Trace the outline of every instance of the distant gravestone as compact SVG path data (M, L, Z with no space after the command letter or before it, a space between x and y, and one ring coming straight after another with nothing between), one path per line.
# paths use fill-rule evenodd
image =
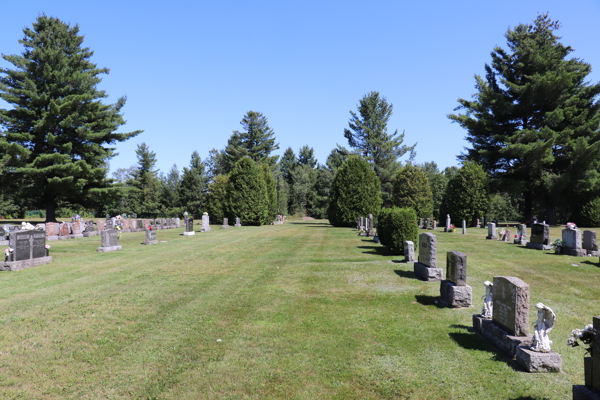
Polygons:
M489 223L488 226L488 234L486 238L486 239L491 240L495 240L497 239L496 230L496 224L494 223Z
M436 230L437 228L437 221L435 220L432 221L432 225L431 229L433 230Z
M105 228L105 221L101 220L98 220L96 224L98 232L99 231L103 231Z
M60 226L60 235L64 237L67 236L69 236L70 233L68 224L64 223L63 222Z
M213 229L210 226L209 215L203 215L202 218L202 226L200 232L209 232Z
M184 215L184 236L188 236L195 235L195 232L193 228L193 218L189 217L186 212Z
M436 236L431 233L421 233L419 237L419 256L418 261L414 265L414 272L417 277L428 282L436 282L442 279L443 272L441 268L437 268L436 263Z
M596 240L596 231L586 230L583 233L583 249L585 249L588 255L596 256L600 256L600 250L599 252Z
M416 260L414 245L415 244L411 241L405 241L403 242L404 248L404 261L408 263L411 262L415 262Z
M236 216L236 221L234 226L237 227L241 227L241 225L240 218L237 218Z
M531 229L531 233L530 240L527 244L527 247L540 250L551 250L549 234L549 225L542 223L533 223Z
M46 227L47 236L58 236L59 232L59 224L57 223L48 223L47 222Z
M451 219L449 214L447 214L446 221L445 230L443 231L448 232L449 232L451 228Z
M448 306L454 308L470 307L472 304L472 288L467 283L468 264L467 259L467 255L459 251L452 251L447 253L447 263L446 280L441 281L440 288L440 294L442 302Z
M156 237L156 230L151 227L145 231L144 243L142 244L147 245L159 244L158 243L158 241Z
M221 227L222 229L226 229L229 228L228 222L228 218L223 218L223 225Z
M527 243L526 234L526 225L524 224L519 224L517 227L517 236L518 237L514 238L514 244L519 244L524 245Z
M587 255L587 250L583 249L582 245L582 241L581 232L579 229L567 229L562 230L562 239L565 245L565 247L561 250L565 254L578 257L582 257Z
M100 235L101 239L101 246L97 248L97 252L107 252L121 250L119 235L118 231L115 229L107 229L102 231Z
M464 220L462 220L462 234L467 234L467 230L466 221Z
M493 321L508 331L511 335L520 336L528 336L529 320L529 285L517 277L498 276L493 279L494 290L493 299L493 312L492 317Z

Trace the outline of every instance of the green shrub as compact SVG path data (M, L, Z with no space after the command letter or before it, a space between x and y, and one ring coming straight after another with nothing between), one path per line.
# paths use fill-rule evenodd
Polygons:
M465 220L468 225L474 225L475 220L481 216L485 215L488 208L488 200L487 187L488 179L487 174L481 166L473 162L467 161L449 180L446 192L440 212L440 220L445 221L446 214L450 214L452 220L459 223L455 225L460 225L460 220Z
M417 216L415 210L411 208L403 208L393 207L389 209L382 209L378 215L377 224L377 234L381 244L388 248L394 254L404 255L404 241L412 241L415 245L415 252L418 245L418 233Z
M369 214L377 215L382 201L380 191L380 182L373 169L366 160L353 154L337 171L332 184L330 201L328 208L328 218L331 225L340 227L343 226L350 227L356 225L356 218L360 216L365 216Z
M414 209L418 218L431 218L433 211L433 203L431 187L426 173L420 168L409 164L398 171L393 181L393 196L392 200L393 206L404 208L406 207Z
M600 226L600 198L595 198L590 201L583 206L581 213L585 219L584 224L586 226L596 227Z
M245 157L237 161L230 174L228 183L226 209L230 218L239 217L243 225L261 225L269 222L269 196L267 192L266 184L259 167L250 157Z

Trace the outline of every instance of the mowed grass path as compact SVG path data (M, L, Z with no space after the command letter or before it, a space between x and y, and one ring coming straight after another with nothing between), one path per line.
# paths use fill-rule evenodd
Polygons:
M600 314L600 271L597 258L572 258L485 239L487 230L471 228L468 234L437 232L438 263L445 267L445 251L460 250L469 255L469 283L473 288L474 308L457 310L438 308L439 284L415 280L411 266L399 262L403 257L392 256L382 247L346 228L333 228L325 221L293 221L280 226L230 228L183 238L182 229L158 231L157 238L168 242L143 247L143 233L123 233L121 252L96 253L99 237L51 242L54 263L23 271L0 274L0 399L458 399L567 399L573 384L583 384L583 349L569 349L565 343L571 329L591 323L593 315ZM480 312L484 281L496 275L518 276L530 284L530 323L535 321L535 303L542 302L555 309L559 322L551 334L555 349L563 355L564 372L557 374L527 374L470 330L472 314ZM559 237L559 229L552 229L553 238Z

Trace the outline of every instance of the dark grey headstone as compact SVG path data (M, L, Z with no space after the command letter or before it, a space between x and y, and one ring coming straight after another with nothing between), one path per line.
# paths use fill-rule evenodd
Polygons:
M431 267L436 267L436 236L431 233L420 233L419 250L419 257L418 261L426 266Z
M598 249L596 239L596 231L586 230L583 233L583 248L587 250L593 251L597 251Z
M548 245L549 243L549 225L544 224L540 223L533 223L531 229L531 234L530 241L533 243Z
M45 247L46 241L46 236L44 232L40 231L34 231L33 235L32 252L32 257L37 258L46 257L46 251Z
M32 236L33 231L19 231L11 233L11 237L10 244L14 251L14 261L26 260L31 258Z
M520 279L515 277L501 276L493 277L494 290L493 291L493 321L507 330L510 334L518 336L528 336L529 321L528 319L529 309L529 285Z
M185 225L185 230L186 232L190 232L193 231L193 218L187 218L186 222L185 220L186 227Z
M447 253L447 263L446 280L450 281L459 286L463 286L467 285L468 264L467 259L467 255L459 251L452 251Z

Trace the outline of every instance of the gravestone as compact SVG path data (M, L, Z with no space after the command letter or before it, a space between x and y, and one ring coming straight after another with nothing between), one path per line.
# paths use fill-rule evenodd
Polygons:
M431 229L434 230L438 229L437 228L437 222L438 221L434 220L433 219Z
M404 241L403 246L404 244L404 261L408 263L411 263L416 261L415 251L414 247L414 243L411 241Z
M120 241L118 231L115 229L107 229L102 231L100 235L101 239L101 246L97 248L97 252L105 252L116 251L121 250L122 246L120 245Z
M562 253L567 255L579 257L587 256L587 251L582 248L582 244L581 231L578 229L568 229L562 229L562 239L565 245L562 250Z
M366 236L371 237L375 236L374 223L373 215L369 213L368 217L368 221L367 234Z
M221 229L225 229L229 228L228 222L228 218L223 218L223 226L222 224Z
M72 225L72 231L73 237L83 237L81 226L81 222L73 222Z
M131 230L130 224L130 220L128 219L124 219L123 222L123 232L130 232Z
M513 243L516 244L526 245L527 242L526 237L526 224L519 224L517 227L517 236L519 237L514 238Z
M184 215L184 231L183 235L186 236L190 236L195 235L195 232L193 228L193 218L189 217L186 212Z
M502 241L509 242L512 234L511 230L504 230L504 234L502 236Z
M158 243L158 241L156 237L156 230L151 227L145 231L144 243L142 244L147 245L159 244Z
M16 230L9 233L9 247L14 249L8 259L0 264L0 270L7 271L16 271L33 267L53 262L51 257L47 255L46 242L46 235L44 231L38 230Z
M175 218L174 219L174 224L176 228L180 228L181 221L179 217Z
M504 328L509 334L517 336L527 336L529 325L529 285L517 277L498 276L493 279L494 288L493 303L493 313L492 318L494 322Z
M414 274L420 279L430 282L436 282L441 280L443 273L442 269L436 266L436 236L431 233L421 233L419 237L419 255L418 262L414 263Z
M424 222L424 218L420 218L419 221L419 228L422 229L425 227Z
M468 264L467 255L459 251L451 251L447 253L447 261L446 280L442 280L440 284L440 293L441 301L449 307L454 308L470 307L472 304L472 288L467 284Z
M573 385L572 390L573 396L573 400L600 400L600 366L600 340L596 339L591 357L584 357L584 385ZM593 319L593 327L597 332L600 331L600 316L595 316Z
M446 219L446 223L445 227L444 232L449 232L451 228L451 219L449 214L448 213Z
M234 226L237 227L241 227L240 218L237 218L236 216L236 221Z
M533 223L531 229L531 233L530 240L527 244L527 247L540 250L551 250L552 246L550 245L549 230L549 225L542 223Z
M467 230L466 221L464 220L462 220L462 234L467 234Z
M486 238L486 239L491 240L495 240L497 239L496 232L496 224L494 223L490 223L486 226L488 226L488 234Z
M531 338L528 334L529 322L528 323L529 286L519 278L504 276L493 277L492 308L492 319L485 318L480 313L472 316L474 330L480 334L512 358L516 356L519 346L527 346L531 344Z
M476 221L476 227L479 228L481 227L481 223L479 218L477 218Z
M47 223L46 226L46 230L47 240L49 241L58 240L59 230L59 224L57 223Z
M70 233L69 227L68 224L64 223L63 222L60 226L60 236L64 237L68 237Z
M103 220L98 220L96 224L97 230L99 231L103 231L105 228L105 221Z
M586 251L588 255L596 256L600 256L600 250L599 252L596 240L596 231L586 230L583 233L583 244L582 246Z
M202 218L202 226L200 230L200 232L208 232L212 231L212 228L210 226L209 216L207 215L203 215Z

